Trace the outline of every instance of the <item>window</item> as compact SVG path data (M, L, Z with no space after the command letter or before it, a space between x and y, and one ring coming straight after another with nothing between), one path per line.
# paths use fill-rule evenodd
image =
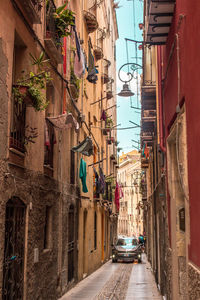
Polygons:
M71 165L70 170L70 184L75 184L75 152L71 150L71 157L70 161Z
M97 247L97 214L95 210L94 215L94 248L96 251Z
M47 120L46 121L45 137L45 141L44 158L44 165L49 167L52 168L53 168L53 162L54 144L56 143L55 136L54 128L52 124Z
M71 149L70 152L70 184L75 184L75 174L76 176L75 169L76 165L75 164L75 151L74 153ZM74 145L74 131L71 127L70 132L70 150Z
M50 249L52 246L52 207L48 206L46 206L45 218L44 233L44 249Z
M10 140L10 148L14 148L19 151L21 152L25 152L25 137L26 115L26 105L24 101L21 103L16 99L14 97L12 98L11 115ZM16 83L20 76L21 68L25 54L26 47L25 45L17 33L15 35L15 39L13 57L13 74L12 72L13 80L13 85L16 84Z

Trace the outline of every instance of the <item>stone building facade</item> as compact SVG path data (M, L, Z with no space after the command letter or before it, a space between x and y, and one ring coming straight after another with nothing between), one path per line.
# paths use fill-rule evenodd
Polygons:
M100 56L95 57L95 64L98 70L98 80L96 85L87 81L87 71L74 85L72 70L76 50L75 35L70 25L69 28L70 36L61 37L56 26L54 15L66 1L2 0L0 10L0 93L1 107L0 138L1 142L0 155L1 232L0 261L1 266L0 277L0 298L5 299L57 299L82 278L92 272L109 258L111 241L117 233L117 215L114 203L106 192L97 196L94 192L95 183L93 165L97 162L97 171L100 165L105 176L116 176L116 134L111 126L107 129L108 135L103 136L103 130L106 126L105 121L100 120L102 111L107 109L112 116L112 125L116 124L115 73L115 42L118 36L115 10L111 1L103 1L97 6L95 1L74 1L69 3L66 8L74 12L77 36L87 61L89 46L94 57L96 47L101 42ZM90 137L92 141L93 154L89 157L71 150L73 146L79 145L86 137ZM88 193L83 193L79 172L81 157L86 163ZM108 73L106 87L103 75L105 69ZM88 14L92 23L92 33L87 18ZM98 104L90 105L99 99ZM27 86L33 88L27 92ZM112 140L111 146L107 140ZM47 99L48 106L44 105Z
M118 235L134 236L138 237L141 234L143 234L143 215L141 207L141 198L142 200L140 188L141 178L141 169L140 154L135 150L132 151L125 154L123 153L119 158L118 181L121 187L123 195L120 201L120 207L118 221Z
M200 293L200 245L198 241L199 233L199 203L196 198L199 193L199 184L197 183L199 158L198 160L199 144L194 142L199 135L198 122L196 122L199 109L198 73L196 67L199 63L198 49L194 46L198 40L200 33L198 26L193 26L198 23L200 12L198 4L194 2L189 5L187 1L152 1L144 2L144 46L142 100L142 130L141 139L147 147L146 154L142 159L142 167L146 169L147 194L144 214L149 233L147 238L148 248L148 256L152 263L156 278L162 293L168 299L200 299ZM150 115L151 105L154 105L154 119L147 121L146 117ZM148 61L148 51L153 55ZM189 36L194 35L192 43ZM149 111L145 117L145 110Z

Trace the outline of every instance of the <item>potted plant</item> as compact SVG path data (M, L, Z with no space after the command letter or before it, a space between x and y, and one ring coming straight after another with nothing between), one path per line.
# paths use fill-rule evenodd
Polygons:
M113 120L112 119L108 117L106 120L106 128L111 128L113 125Z
M111 139L107 139L107 144L111 145L112 144L112 140Z
M75 98L73 99L77 100L79 96L80 84L81 80L77 78L75 74L74 75L74 70L72 66L71 65L70 78L70 84L69 86L72 98Z
M56 30L56 32L59 38L60 38L71 35L71 28L68 26L74 25L74 17L75 13L68 9L66 7L68 3L69 2L65 2L65 4L57 8L53 16L55 20Z
M31 53L30 55L33 60L33 61L32 65L36 65L37 67L37 73L35 73L31 71L16 82L18 83L14 85L12 90L15 100L16 100L21 103L22 103L23 100L26 104L31 104L35 109L37 111L41 111L45 109L48 105L48 101L47 103L44 93L45 88L46 90L46 84L52 80L50 77L50 72L49 72L43 68L45 63L49 61L48 60L44 60L44 52L42 52L39 57L40 58L35 58ZM24 74L24 71L22 71L22 74Z

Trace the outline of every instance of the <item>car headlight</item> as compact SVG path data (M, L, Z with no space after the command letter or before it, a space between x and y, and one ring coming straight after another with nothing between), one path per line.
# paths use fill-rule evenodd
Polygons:
M115 258L115 254L113 254L112 257Z
M138 258L142 257L140 256L142 255L138 254Z

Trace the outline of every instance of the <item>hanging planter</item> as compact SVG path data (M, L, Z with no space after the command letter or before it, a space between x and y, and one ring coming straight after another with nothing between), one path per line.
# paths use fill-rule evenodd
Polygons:
M97 61L103 58L103 52L102 48L101 48L98 46L94 46L94 54L96 61Z
M98 25L98 24L96 16L88 11L84 11L84 17L86 24L88 33L91 33L95 31L96 29L97 31Z
M107 144L111 145L112 144L112 140L110 139L108 139L107 142Z
M29 87L24 85L17 84L12 86L12 90L14 95L15 100L16 100L20 103L24 102L25 104L29 105L33 105L33 101L31 97L31 95L29 95L28 90Z

